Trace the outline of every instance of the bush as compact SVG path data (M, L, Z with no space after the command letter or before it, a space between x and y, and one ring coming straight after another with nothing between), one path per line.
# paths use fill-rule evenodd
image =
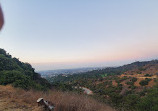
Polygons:
M142 98L141 99L138 103L137 105L138 111L158 111L158 103L157 105L158 101L158 88L154 88L152 89L149 91L148 91L146 96Z
M148 85L148 84L151 79L146 78L146 79L139 82L140 85L143 86Z
M131 85L135 84L131 81L126 82L127 85Z
M124 107L128 110L136 109L135 108L136 106L138 101L139 101L140 98L139 95L134 94L131 94L127 95L125 98L124 96L123 102L124 100L123 104L123 108Z
M130 80L133 82L136 82L137 80L138 79L134 77Z
M153 75L147 74L143 75L146 77L151 77Z

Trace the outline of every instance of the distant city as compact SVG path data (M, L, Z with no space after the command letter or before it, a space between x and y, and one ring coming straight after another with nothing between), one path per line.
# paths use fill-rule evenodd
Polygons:
M79 68L69 69L65 69L51 70L38 71L39 75L40 73L43 78L56 76L62 74L64 76L69 75L76 74L84 72L86 72L94 70L102 69L104 67L89 67L85 68Z

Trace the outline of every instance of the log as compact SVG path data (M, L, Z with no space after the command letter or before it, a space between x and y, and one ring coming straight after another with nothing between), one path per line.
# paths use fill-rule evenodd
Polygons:
M55 107L55 105L50 102L46 101L42 98L40 98L37 100L38 106L41 106L45 108L45 110L54 111Z

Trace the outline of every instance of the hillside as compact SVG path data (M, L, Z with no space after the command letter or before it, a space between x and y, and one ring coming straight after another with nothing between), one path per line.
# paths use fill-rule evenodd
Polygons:
M65 77L61 75L50 78L47 79L51 82L64 82L74 80L83 79L81 78L87 79L85 78L90 79L92 79L101 78L107 75L109 76L112 75L120 75L128 71L130 71L138 69L142 70L141 69L142 67L148 64L154 64L152 65L158 64L158 60L155 60L151 61L139 62L139 61L129 64L117 67L109 67L101 69L90 71L83 73L79 73L75 75L70 75L66 77Z
M48 78L48 80L57 86L61 89L65 89L63 88L67 86L72 86L80 88L81 87L85 87L89 89L93 92L93 97L99 100L100 101L111 104L111 105L119 110L136 111L157 111L158 109L157 105L158 101L158 96L157 98L158 90L158 60L151 60L153 61L137 62L118 67L105 68L105 69L90 71L91 72L82 73L74 75L66 76L66 77L61 75L52 78Z
M11 84L15 87L20 87L27 90L30 89L45 90L50 88L51 86L48 81L42 78L41 77L38 73L37 74L29 63L24 63L20 61L16 58L14 58L8 53L3 49L0 49L0 85L4 85Z
M0 111L43 111L43 108L38 106L36 102L38 98L42 97L47 100L50 101L56 105L54 106L56 106L54 111L106 111L114 111L112 108L106 105L99 103L95 100L87 96L83 95L79 95L75 93L67 92L52 91L45 93L44 93L40 91L35 91L29 90L31 91L27 91L20 89L14 88L10 86L1 86L0 84Z

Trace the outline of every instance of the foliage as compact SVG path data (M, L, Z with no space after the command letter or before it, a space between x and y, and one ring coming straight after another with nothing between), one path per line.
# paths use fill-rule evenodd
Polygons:
M153 75L147 74L143 75L146 77L151 77Z
M127 95L127 96L123 98L123 107L127 108L125 109L128 110L135 109L137 105L137 103L140 99L140 96L136 94L131 94Z
M136 82L137 80L138 79L134 77L130 80L133 82Z
M24 63L20 61L16 58L12 58L12 56L7 53L6 52L4 49L0 49L0 84L3 85L11 84L15 87L19 87L27 90L33 88L33 89L44 90L48 89L51 86L48 81L42 78L41 77L39 74L35 73L34 69L32 67L29 63Z
M148 84L151 79L146 78L145 80L140 81L140 83L138 83L142 86L148 85Z
M158 111L158 103L157 105L158 101L158 88L157 87L150 89L147 93L147 95L146 95L142 98L141 99L138 103L137 105L138 111Z

